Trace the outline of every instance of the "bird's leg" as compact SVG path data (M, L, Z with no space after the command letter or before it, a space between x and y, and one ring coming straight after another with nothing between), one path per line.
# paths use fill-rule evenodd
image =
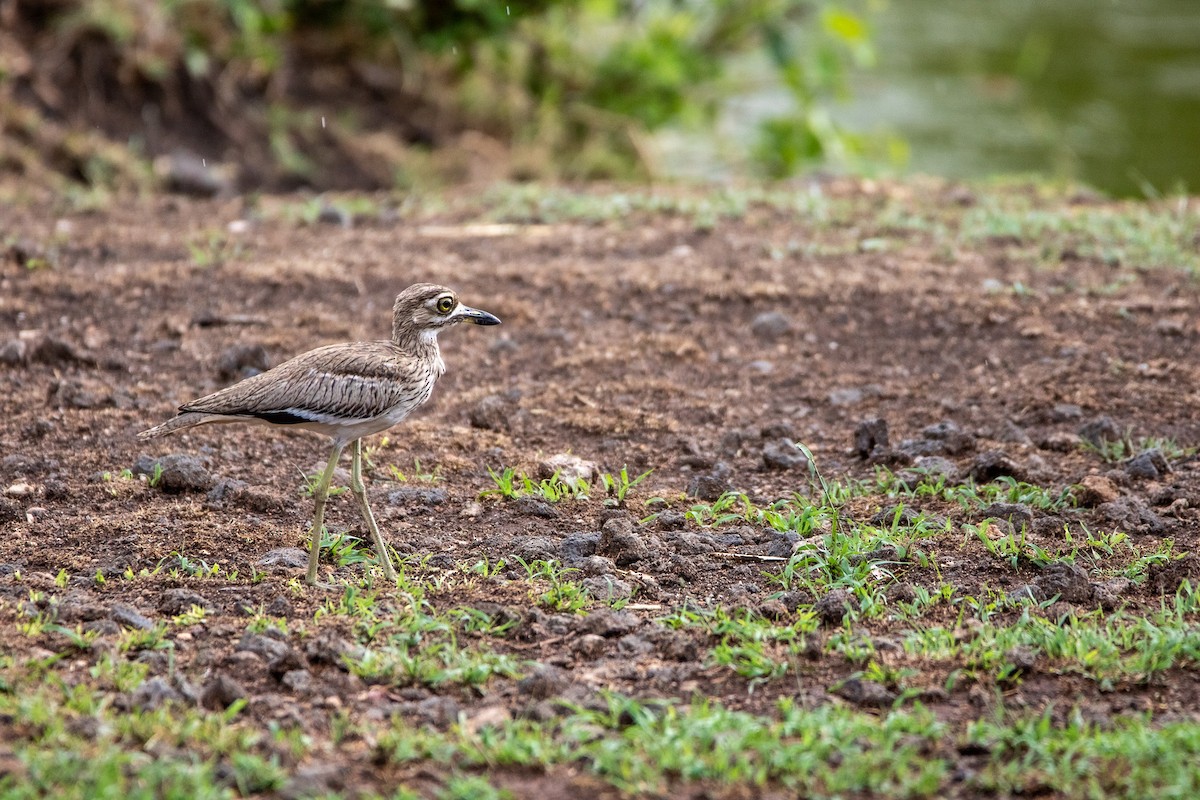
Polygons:
M315 506L311 538L311 545L308 569L306 581L309 585L316 585L317 573L322 532L324 525L324 516L325 506L332 477L344 446L341 442L335 442L333 449L327 464L313 493L315 500Z
M381 536L369 505L361 472L362 450L361 438L353 442L352 459L351 489L358 499L363 516L372 537L376 551L386 579L393 582L397 579L386 545Z

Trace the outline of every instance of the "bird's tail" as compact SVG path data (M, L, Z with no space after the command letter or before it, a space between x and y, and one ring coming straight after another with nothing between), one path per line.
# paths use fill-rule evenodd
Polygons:
M161 437L182 430L213 421L217 421L219 415L215 415L197 412L183 412L161 424L141 432L136 436L140 440L146 440Z

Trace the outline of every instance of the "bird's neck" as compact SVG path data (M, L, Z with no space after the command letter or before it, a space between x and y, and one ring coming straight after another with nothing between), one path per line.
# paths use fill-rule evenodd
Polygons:
M406 328L393 330L393 343L403 351L433 364L438 374L444 373L445 365L440 353L438 341L438 331L429 329L418 331Z

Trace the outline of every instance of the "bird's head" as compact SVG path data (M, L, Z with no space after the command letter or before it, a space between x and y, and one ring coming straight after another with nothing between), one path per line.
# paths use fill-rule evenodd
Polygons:
M432 284L415 284L403 290L397 297L394 306L393 340L398 343L414 339L428 343L436 342L437 334L444 329L462 322L478 325L495 325L501 323L497 317L485 311L472 308L461 303L453 290L443 286Z

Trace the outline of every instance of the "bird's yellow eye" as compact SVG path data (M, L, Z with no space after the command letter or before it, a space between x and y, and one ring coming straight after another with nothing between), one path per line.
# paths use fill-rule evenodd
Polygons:
M436 306L437 311L442 314L448 314L454 306L454 301L452 297L448 296L444 296L438 299Z

